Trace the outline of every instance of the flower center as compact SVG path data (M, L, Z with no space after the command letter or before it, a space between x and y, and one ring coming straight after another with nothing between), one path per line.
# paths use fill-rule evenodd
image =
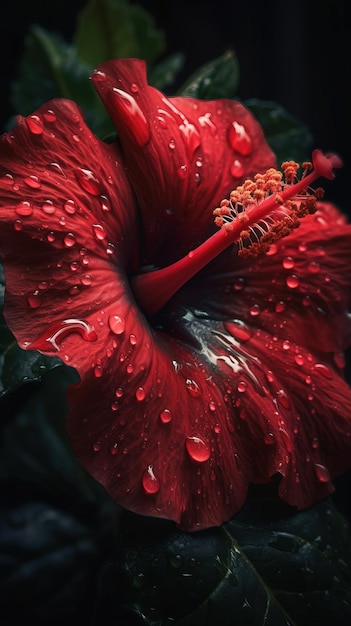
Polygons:
M152 315L158 312L181 287L211 261L233 243L237 245L239 256L256 256L266 252L273 242L286 236L299 225L300 219L316 211L316 202L322 195L322 189L311 190L310 185L320 177L334 179L333 169L342 167L342 162L336 154L326 155L316 149L312 154L312 162L302 164L302 178L297 179L298 164L292 161L282 163L282 172L271 168L264 174L257 174L253 180L248 180L230 194L230 199L222 200L219 207L214 210L215 222L220 229L198 247L176 262L164 268L136 275L132 280L132 287L135 297L145 315Z

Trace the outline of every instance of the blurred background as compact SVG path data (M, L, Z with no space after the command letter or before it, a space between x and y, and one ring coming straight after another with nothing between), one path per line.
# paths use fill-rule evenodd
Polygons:
M173 91L198 67L229 49L235 50L242 70L238 96L242 99L254 97L278 102L310 128L314 137L314 146L339 153L345 164L332 188L332 196L342 209L351 215L351 203L348 192L348 182L351 171L351 96L349 92L350 75L351 5L350 0L295 0L291 2L276 0L265 2L250 0L142 0L134 3L146 8L154 17L157 27L164 31L167 44L167 55L181 50L185 55L185 64ZM14 0L2 2L0 27L1 77L0 118L2 131L12 112L10 93L11 81L15 78L24 40L30 24L35 23L52 32L56 32L69 42L74 32L77 13L85 4L85 0L30 0Z

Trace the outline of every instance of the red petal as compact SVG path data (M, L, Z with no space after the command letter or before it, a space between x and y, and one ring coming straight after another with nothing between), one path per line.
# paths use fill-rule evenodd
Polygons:
M275 158L265 139L261 128L250 112L237 102L226 100L208 102L189 98L167 98L159 91L147 85L145 63L135 59L123 59L106 62L93 72L92 79L115 125L121 140L130 178L136 191L143 217L145 236L144 261L159 266L163 266L179 258L201 242L214 230L212 211L224 197L244 179L275 164Z
M86 126L79 109L72 101L56 100L44 106L27 118L19 118L17 127L2 137L0 148L0 183L1 195L0 216L1 228L0 233L1 249L7 280L5 313L8 324L24 348L38 340L35 346L51 353L56 347L47 339L55 335L61 340L69 328L91 338L89 318L92 310L98 310L105 299L104 280L111 275L116 281L123 281L112 264L122 263L126 267L135 267L137 248L136 241L137 231L135 207L132 192L125 176L122 158L117 145L107 145L96 139ZM72 320L82 322L72 326Z

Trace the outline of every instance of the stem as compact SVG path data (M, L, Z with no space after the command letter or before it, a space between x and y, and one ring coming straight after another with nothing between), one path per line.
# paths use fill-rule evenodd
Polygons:
M246 209L246 220L244 224L239 218L232 222L230 230L222 228L195 249L191 251L184 257L172 264L161 269L136 275L132 280L132 288L136 299L145 315L152 315L161 309L169 300L183 285L230 245L239 239L241 231L254 225L261 219L269 215L278 206L275 195L271 195L259 204L253 204ZM279 194L284 202L304 191L310 184L320 177L333 178L333 168L341 166L341 160L335 155L326 156L319 151L314 151L313 156L314 170L309 174L294 184L288 186Z

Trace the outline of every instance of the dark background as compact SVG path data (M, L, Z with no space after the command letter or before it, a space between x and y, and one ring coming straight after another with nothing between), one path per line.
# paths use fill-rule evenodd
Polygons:
M182 50L186 56L185 68L179 78L179 86L197 67L230 49L236 50L241 70L239 96L244 99L254 97L277 101L309 127L314 135L314 147L338 152L346 164L329 191L327 185L327 195L334 199L342 209L351 215L351 202L348 187L351 170L351 111L350 80L351 2L347 0L291 1L273 0L266 2L247 0L142 0L136 3L151 11L158 27L165 31L167 44L167 54ZM0 118L2 131L12 112L8 89L15 76L25 36L31 23L36 23L51 31L58 32L69 42L75 28L77 11L85 5L85 0L73 0L69 2L61 0L13 0L2 3L0 22L0 69L1 83Z

